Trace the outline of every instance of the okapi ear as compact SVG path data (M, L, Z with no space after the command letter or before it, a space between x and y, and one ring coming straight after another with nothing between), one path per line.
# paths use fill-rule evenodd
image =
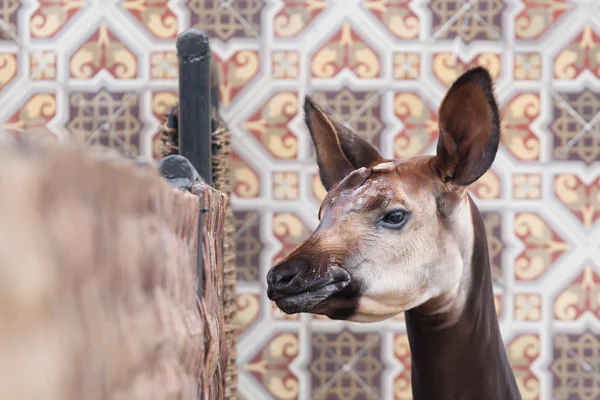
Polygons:
M305 120L315 146L317 162L321 180L326 190L330 190L332 186L354 170L363 167L368 167L383 159L376 149L352 130L332 120L316 103L312 98L306 96L304 106Z
M439 114L439 136L435 164L437 172L441 180L459 186L466 186L476 181L488 170L495 158L498 148L500 137L500 123L498 107L495 98L492 79L488 71L480 66L468 71L456 80L448 92L440 107Z

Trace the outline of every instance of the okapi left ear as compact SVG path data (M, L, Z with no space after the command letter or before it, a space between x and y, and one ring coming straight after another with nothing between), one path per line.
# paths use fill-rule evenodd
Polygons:
M331 118L318 106L314 100L307 96L304 103L305 120L315 147L321 180L326 190L330 190L332 186L354 170L363 167L368 167L383 160L378 151L365 140L351 130L338 123Z
M448 92L440 107L439 114L439 136L435 166L440 179L445 182L460 186L467 186L479 179L489 168L494 161L498 148L500 137L500 123L498 107L495 98L492 79L488 71L480 66L468 71L456 80Z

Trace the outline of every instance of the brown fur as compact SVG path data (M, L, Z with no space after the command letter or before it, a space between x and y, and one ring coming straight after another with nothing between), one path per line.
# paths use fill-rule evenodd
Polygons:
M413 357L413 393L415 399L520 399L519 393L504 350L495 313L485 234L479 213L467 194L466 187L481 177L494 161L500 138L500 120L489 73L480 67L463 74L450 88L439 109L440 133L436 156L418 157L400 161L384 160L375 149L354 133L334 122L308 98L305 105L306 121L314 141L321 178L328 192L319 212L320 224L310 237L268 273L268 295L286 313L308 312L327 315L331 318L367 322L389 318L403 311L407 311L407 326Z

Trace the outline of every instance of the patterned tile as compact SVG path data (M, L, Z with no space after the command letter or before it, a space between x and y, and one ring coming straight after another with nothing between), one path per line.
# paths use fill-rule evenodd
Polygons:
M453 53L449 52L434 53L432 63L433 73L444 86L449 87L458 77L469 69L475 66L482 66L488 69L493 79L498 79L501 74L501 66L502 64L501 55L492 53L481 53L468 60L464 60Z
M580 178L575 175L569 174L560 174L555 177L554 184L555 194L559 201L575 215L585 228L591 228L600 216L600 177L589 184L584 183Z
M536 293L516 293L514 296L514 319L517 321L540 321L542 317L542 300L540 295Z
M143 124L139 118L139 103L137 97L132 93L109 92L101 89L98 93L74 92L69 97L69 118L66 126L73 140L83 143L96 144L119 149L128 153L139 154L140 134Z
M516 80L537 80L541 79L542 73L542 54L535 52L521 52L519 53L515 53L514 58L514 66L513 75Z
M554 98L554 104L553 111L554 119L549 127L553 136L553 158L557 160L565 160L582 161L588 164L592 162L600 160L600 142L595 134L600 126L599 116L600 112L600 94L586 89L579 93L558 93Z
M2 89L8 85L16 76L18 72L18 58L17 54L9 53L0 53L0 89Z
M540 141L536 135L532 132L531 125L540 115L541 103L540 95L536 93L521 93L512 98L502 110L503 129L502 143L512 156L521 161L531 161L538 160L540 155Z
M301 243L305 239L308 237L311 232L303 221L294 213L281 212L273 213L273 220L272 231L274 236L280 243L282 248L273 259L272 263L274 264L284 257Z
M461 0L432 0L429 5L433 16L432 27L432 32L443 32L438 36L443 39L453 39L458 37L467 43L477 40L496 40L501 38L502 26L503 25L502 14L505 7L504 1L500 0L487 0L468 2Z
M580 34L554 57L554 77L558 79L573 79L580 75L585 69L596 76L600 76L600 52L598 45L600 42L600 37L589 25L584 27Z
M11 116L1 124L1 128L13 136L18 138L26 136L34 139L38 141L56 141L56 137L52 131L48 129L47 124L56 116L57 108L56 93L39 93L32 96Z
M208 0L187 0L187 5L190 17L190 26L204 31L209 37L218 39L225 41L235 38L255 37L260 35L261 29L261 14L266 2L262 0L238 0L234 3L230 1Z
M106 70L114 77L118 79L129 79L136 78L138 73L137 69L137 59L134 53L129 49L119 40L115 34L110 31L106 24L101 24L99 28L89 37L88 37L77 51L70 58L69 65L70 77L78 79L88 79L92 78L102 70Z
M213 55L219 72L219 90L221 104L225 107L229 106L248 83L259 73L260 67L258 51L252 50L241 50L236 52L227 59L222 59L216 54Z
M394 383L394 400L412 400L411 383L411 372L410 370L411 366L410 349L408 337L407 333L401 333L394 336L394 355L401 364L402 370L395 378Z
M280 333L272 337L267 345L257 352L250 362L243 366L243 369L251 374L256 381L272 396L278 399L290 399L297 398L299 388L298 379L289 369L289 363L297 357L299 352L299 342L298 335L294 333Z
M175 15L169 6L169 0L125 0L121 3L121 7L129 13L154 37L158 39L170 39L175 38L178 32L178 22Z
M419 78L421 71L421 57L419 53L398 52L394 54L393 63L393 75L394 79L399 80L406 80L415 79Z
M255 198L261 195L259 175L248 165L244 159L239 156L237 152L232 151L231 167L232 169L232 191L235 196L242 198Z
M381 66L379 56L360 34L354 29L350 23L345 22L340 29L333 34L324 46L317 50L311 61L311 73L313 78L332 78L336 76L341 72L345 70L349 70L358 78L376 78L381 76Z
M517 174L513 175L513 199L531 199L536 200L542 198L542 178L541 174L537 174Z
M21 1L17 0L4 0L0 5L0 20L4 21L7 25L8 29L13 32L17 32L18 30L17 23L18 25L18 13L21 6ZM4 30L0 30L0 40L9 40L11 36L4 31Z
M334 92L325 91L312 93L313 98L335 118L340 122L348 124L353 130L357 132L365 139L376 147L380 149L380 135L385 125L381 118L382 111L379 96L376 91L362 92L344 88L338 91Z
M508 358L515 375L516 380L523 400L536 400L540 399L540 382L539 378L532 370L532 364L537 360L540 355L541 349L540 336L533 334L521 334L514 338L506 344Z
M32 38L41 39L47 39L52 38L58 34L73 18L79 10L85 7L85 2L78 0L37 0L37 7L31 16L29 22L29 27L28 32ZM19 3L19 1L9 1L9 2Z
M260 297L258 294L246 293L239 293L236 299L236 303L237 309L235 322L237 330L237 335L240 336L246 333L246 331L252 327L254 323L258 321L260 316Z
M554 303L554 316L555 320L564 321L573 321L579 318L587 312L594 316L600 318L600 275L594 263L589 262L583 265L582 271L570 282L565 284L564 288L556 297Z
M593 2L562 0L363 0L354 2L318 0L118 0L114 1L48 0L27 1L1 0L0 102L0 135L55 141L59 139L102 143L133 154L157 158L161 148L155 131L164 115L177 101L178 62L174 45L176 33L192 25L209 33L218 77L221 115L233 131L232 176L237 274L239 283L237 324L244 348L240 348L241 399L410 399L410 354L402 314L392 318L393 332L363 324L359 332L343 330L325 317L285 315L267 300L262 274L305 239L317 222L317 208L325 193L314 164L313 150L301 114L304 93L312 94L325 110L389 155L401 158L434 152L438 135L437 110L445 89L465 70L478 64L487 67L498 81L497 88L503 122L502 148L491 170L468 189L483 213L495 285L495 307L506 336L505 345L524 399L600 399L597 361L600 338L594 328L600 319L598 250L597 239L600 215L600 85L600 9Z
M313 333L311 338L312 348L309 367L312 383L312 398L316 400L335 399L342 399L355 400L362 399L375 400L380 399L381 383L384 366L381 360L381 337L376 333L355 333L345 330L339 333L327 333L317 332Z
M568 0L522 0L524 7L516 17L514 25L515 29L515 37L519 40L532 40L539 39L547 32L557 27L552 25L557 23L560 17L573 7Z
M516 280L529 281L536 280L546 272L556 261L563 253L569 249L569 244L564 241L548 224L545 220L535 213L516 213L514 221L514 226L515 234L525 248L516 259L514 265L514 275Z
M505 247L502 236L502 214L498 212L481 212L486 231L488 245L488 249L490 257L490 264L492 271L492 276L497 277L502 275L502 264L503 251Z
M176 51L159 51L151 53L150 58L150 72L151 78L156 80L171 79L177 79L178 75L178 60Z
M38 51L30 54L29 58L30 64L30 80L49 80L51 81L56 79L57 69L56 65L57 61L57 54L53 51Z
M263 245L260 239L260 226L261 222L259 213L254 211L234 211L235 235L235 246L236 258L237 276L239 281L257 281L259 276L260 260L260 255Z
M363 6L370 12L398 39L414 39L418 38L420 26L419 17L409 8L411 0L365 0Z
M328 6L327 0L282 0L283 6L276 14L273 21L273 29L275 37L288 38L297 36L304 31L309 24Z
M550 368L552 372L554 389L552 394L553 398L568 399L597 400L600 396L600 375L599 371L600 349L600 335L588 331L578 334L557 334L553 337L554 353L554 359Z
M415 93L405 92L395 94L394 103L394 110L395 116L403 123L403 130L395 137L394 144L394 156L397 158L406 158L422 154L437 142L439 132L437 122L437 112L425 103L421 96Z
M243 127L275 158L282 159L289 159L296 158L298 154L298 143L296 135L292 132L289 126L290 121L295 117L299 109L299 101L297 92L278 92L270 97L248 120L243 123Z

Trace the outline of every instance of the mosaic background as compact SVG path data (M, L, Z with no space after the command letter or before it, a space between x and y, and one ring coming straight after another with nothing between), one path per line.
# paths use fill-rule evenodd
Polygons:
M174 41L178 32L193 25L209 33L221 76L221 114L234 135L236 241L239 284L239 390L241 399L410 399L410 356L402 317L373 325L356 325L307 316L288 317L275 310L265 296L265 276L272 263L293 248L316 226L318 205L325 192L318 181L309 136L298 111L305 93L312 93L325 108L380 148L384 156L404 157L433 152L437 136L436 109L449 84L470 65L485 65L495 77L504 121L503 142L494 167L471 190L486 218L494 273L497 308L505 341L524 399L600 400L600 35L600 2L592 0L414 0L273 0L0 0L0 140L27 134L38 140L72 140L111 145L131 155L154 156L157 150L155 139L161 117L176 100L177 71Z

